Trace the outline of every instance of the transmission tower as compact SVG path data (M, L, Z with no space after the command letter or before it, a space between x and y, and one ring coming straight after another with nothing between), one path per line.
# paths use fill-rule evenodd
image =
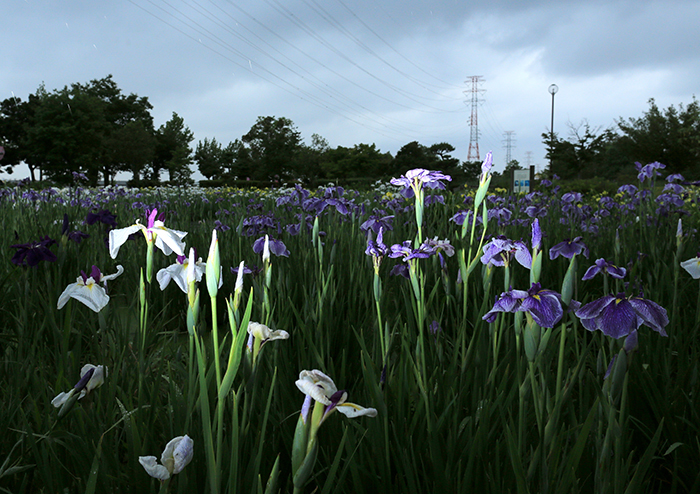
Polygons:
M479 84L484 80L483 76L469 76L467 81L464 82L467 84L471 83L471 88L464 91L465 94L471 105L470 128L470 140L467 161L480 161L480 157L478 139L479 135L478 126L478 118L477 109L479 100L478 93L486 91L479 88Z
M503 136L504 134L504 147L506 151L506 167L512 160L511 155L512 148L515 147L515 141L514 139L515 131L504 131Z

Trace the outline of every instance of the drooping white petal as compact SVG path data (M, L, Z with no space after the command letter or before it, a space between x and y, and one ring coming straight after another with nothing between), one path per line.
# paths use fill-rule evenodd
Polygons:
M77 289L79 283L70 283L66 288L61 294L58 299L57 305L57 309L62 309L66 304L71 297L73 292Z
M118 272L110 275L102 275L100 279L100 282L104 285L106 282L114 279L121 275L124 271L124 269L122 265L117 265L116 267L117 271Z
M162 481L166 480L170 478L170 474L166 467L162 465L157 464L156 456L139 456L139 461L149 475L153 477Z
M359 405L352 403L346 403L348 402L337 405L336 408L339 412L350 418L354 418L362 416L366 416L375 417L377 414L377 410L373 408L365 408Z
M57 395L51 402L51 403L54 407L59 408L71 397L74 392L72 388L69 392L62 392Z
M112 259L115 259L121 246L127 241L130 235L140 230L145 230L144 226L138 223L122 229L114 229L109 232L109 245L110 255Z
M169 255L174 252L180 256L184 255L185 244L182 239L188 234L184 232L167 228L160 222L156 221L152 231L155 235L155 246L161 250L165 255Z
M695 279L700 279L700 256L695 258L689 259L680 263L681 267L682 267Z

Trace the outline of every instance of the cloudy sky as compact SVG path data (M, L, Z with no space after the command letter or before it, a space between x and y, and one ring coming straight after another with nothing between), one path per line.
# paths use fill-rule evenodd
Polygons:
M146 96L154 107L152 112L157 128L177 112L196 136L194 144L207 136L225 144L244 135L261 115L291 118L308 144L314 132L326 138L332 147L375 143L381 151L395 153L405 144L415 140L427 146L445 141L457 148L453 156L466 161L470 145L471 76L481 76L477 105L480 156L492 149L498 169L504 168L506 133L511 135L511 157L523 164L546 165L541 134L549 131L552 99L547 87L556 83L554 130L565 137L585 120L594 128L614 127L619 118L640 117L649 107L648 100L653 97L661 108L690 102L700 94L700 43L698 39L700 4L697 0L588 0L443 0L431 2L415 0L120 0L105 2L88 0L13 0L3 3L0 42L0 100L16 95L24 100L43 83L48 91L112 75L123 92ZM13 177L27 173L19 168Z

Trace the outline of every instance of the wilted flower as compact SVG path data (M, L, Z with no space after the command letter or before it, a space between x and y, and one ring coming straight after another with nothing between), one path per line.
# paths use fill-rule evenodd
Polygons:
M512 289L507 292L502 293L496 301L493 307L482 319L490 323L494 322L499 312L526 312L530 314L535 322L541 327L552 328L563 317L563 310L561 304L561 295L551 290L542 289L540 283L533 283L530 289L526 291Z
M664 328L669 322L666 310L654 302L640 297L626 297L624 293L619 293L615 296L608 295L587 304L575 311L576 316L580 318L582 325L589 331L601 330L605 334L616 339L629 334L643 325L647 326L658 332L663 336L668 336Z
M616 279L621 279L625 277L626 273L626 268L618 267L602 258L596 260L594 265L589 267L581 280L589 280L599 273L607 274Z
M115 278L122 274L124 270L121 265L117 265L117 273L110 275L103 275L97 267L93 265L89 277L83 270L75 283L69 284L58 299L57 308L62 309L71 297L81 302L94 311L99 313L108 303L110 298L107 294L105 289L98 283L103 283L106 287L106 282Z
M36 267L40 261L55 262L58 258L48 247L56 243L54 240L46 236L39 241L22 244L17 244L9 246L18 250L10 261L17 266L23 266Z
M54 407L59 408L78 392L77 399L81 399L94 389L102 385L107 374L107 369L101 365L96 366L91 364L85 364L80 371L81 378L69 392L62 392L55 397L51 402Z
M193 459L193 440L187 435L173 438L166 446L162 454L161 459L162 466L156 463L157 460L155 456L140 456L139 461L149 475L162 481L169 479L173 475L180 473L184 468Z
M549 252L550 258L552 260L556 258L560 255L570 259L575 255L582 254L588 259L589 253L588 248L582 240L582 237L578 236L573 239L568 239L552 247Z
M128 239L131 234L141 231L144 235L148 243L155 243L156 247L163 251L164 255L170 255L173 251L179 255L184 255L184 250L185 244L182 240L188 233L169 229L165 227L162 220L165 215L161 215L157 220L157 209L153 209L148 216L147 225L143 225L137 219L135 224L121 229L111 230L109 234L109 242L110 254L113 259L116 257L120 248Z
M289 334L283 330L273 330L263 324L256 322L249 322L247 330L249 335L248 348L253 351L254 340L259 341L261 347L265 342L281 339L289 339Z
M377 415L376 409L372 408L365 408L356 404L346 402L347 396L347 391L339 391L331 378L318 370L304 370L300 372L299 378L296 382L296 385L301 392L307 395L308 407L310 407L310 398L326 406L325 410L321 419L321 423L335 410L350 418L354 418L366 415L372 417ZM302 414L305 412L302 408ZM307 406L306 400L304 405Z

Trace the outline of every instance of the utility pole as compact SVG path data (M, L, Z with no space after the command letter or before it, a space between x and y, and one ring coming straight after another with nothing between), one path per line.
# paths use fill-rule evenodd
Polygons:
M513 146L514 148L515 140L514 139L515 131L504 131L503 136L504 134L504 147L506 151L506 167L512 160L512 153L511 153Z
M479 135L478 126L478 118L477 109L479 100L478 95L479 92L484 92L485 90L479 88L479 84L484 80L483 76L469 76L467 81L464 82L468 84L471 83L471 88L465 91L464 90L465 95L470 94L467 99L469 100L471 105L470 128L470 140L468 152L467 161L480 161L480 157L478 139Z

